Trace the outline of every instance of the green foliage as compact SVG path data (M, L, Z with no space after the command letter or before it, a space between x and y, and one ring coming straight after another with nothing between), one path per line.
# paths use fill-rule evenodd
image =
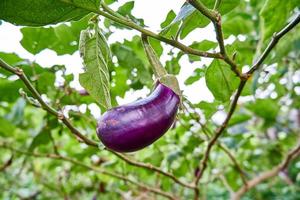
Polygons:
M0 2L0 8L3 12L0 13L0 18L6 21L11 22L17 25L36 26L41 26L49 24L54 24L65 21L78 20L90 12L79 7L95 10L99 7L99 0L77 0L73 1L65 0L67 1L53 0L48 1L38 0L33 1L29 0L5 0Z
M100 0L51 0L47 1L11 0L2 0L0 4L0 32L7 22L24 26L20 28L22 47L37 58L39 53L46 49L54 50L58 55L74 54L79 51L83 61L84 71L79 77L80 84L88 91L89 95L85 96L72 87L72 83L77 81L77 74L67 74L66 66L56 65L49 67L42 66L33 61L22 58L15 52L0 52L0 58L12 66L20 69L28 76L29 80L49 105L67 116L74 127L89 139L99 142L95 132L97 121L94 115L94 102L101 107L101 113L106 109L119 104L118 97L125 98L128 91L135 92L143 88L152 89L154 85L153 74L142 45L139 32L131 31L137 35L108 44L106 40L122 29L131 30L134 24L147 33L148 27L144 24L144 20L133 15L134 1L101 0L117 10L116 17L122 15L123 24L100 16L94 16L92 11L100 10L104 12L103 8L99 8ZM34 96L18 76L0 68L0 199L134 199L166 199L160 196L126 181L92 170L95 168L118 174L149 186L154 187L183 199L194 199L194 190L183 187L167 177L153 171L130 165L102 147L92 148L82 143L56 116L52 116L37 105L33 106ZM228 187L237 192L243 185L240 173L231 158L220 145L229 151L245 173L245 177L249 180L279 164L294 146L299 137L299 114L300 102L299 87L300 29L298 25L281 39L268 56L259 70L249 78L227 126L211 149L206 169L199 183L201 197L208 199L231 199ZM232 98L238 89L239 79L222 59L203 58L174 48L166 48L163 37L180 42L196 29L206 29L210 21L191 5L184 2L178 14L171 10L165 13L167 19L161 19L161 32L153 38L149 38L149 42L169 73L178 77L186 77L180 84L183 94L183 104L174 124L165 135L156 142L143 150L126 155L131 162L135 160L155 166L186 183L192 182L211 139L229 111ZM216 0L200 1L209 8L218 10L222 16L222 26L227 54L237 65L240 71L247 71L258 57L271 39L273 33L279 31L294 18L299 9L299 0L282 1L278 0L259 1L221 0L219 6L215 7ZM295 200L299 199L300 175L300 160L296 157L286 169L281 171L280 176L275 176L262 182L249 190L241 199L245 200L282 199ZM219 51L218 42L203 39L201 34L187 45L195 50L214 53ZM17 151L3 148L3 144L28 153L51 154L58 153L63 156L76 160L77 164L61 159L26 155ZM195 99L205 99L192 104L184 93L205 77L206 84L192 90ZM191 62L195 70L188 77L184 72L186 62ZM213 94L214 100L205 100L207 88ZM59 84L55 81L59 78L64 80ZM13 155L12 163L5 165ZM90 166L89 170L81 164ZM82 37L79 46L80 32Z

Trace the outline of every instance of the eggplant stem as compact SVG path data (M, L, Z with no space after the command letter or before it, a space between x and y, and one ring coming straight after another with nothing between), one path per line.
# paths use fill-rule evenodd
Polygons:
M157 55L154 50L149 43L148 38L145 34L142 34L142 41L144 49L151 66L156 79L158 79L168 74L166 70L162 65Z

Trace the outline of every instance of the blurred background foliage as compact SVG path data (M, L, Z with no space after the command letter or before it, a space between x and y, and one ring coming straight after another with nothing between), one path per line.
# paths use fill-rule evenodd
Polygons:
M245 173L245 178L250 179L280 163L286 154L296 143L299 137L300 127L300 25L285 36L267 58L261 70L257 71L247 84L227 129L218 142L231 152ZM184 188L159 174L129 165L106 150L96 150L78 142L67 128L62 125L57 119L39 108L35 108L20 96L19 91L21 87L29 96L31 94L16 76L0 69L0 140L14 148L29 152L50 153L56 152L84 163L124 175L175 194L183 199L193 199L193 190ZM192 105L185 102L187 108L179 113L176 122L171 130L157 142L141 151L130 154L134 159L157 166L164 170L172 173L181 180L188 182L194 178L196 170L207 146L208 139L219 125L230 105L230 98L237 87L237 79L228 66L221 61L211 59L211 64L199 66L185 82L187 86L204 79L208 88L215 98L212 102L202 101ZM24 155L8 149L0 148L0 199L164 199L122 180L115 179L74 164L60 160ZM225 46L230 55L236 54L235 60L241 70L245 71L263 50L271 39L273 33L279 31L299 9L300 2L296 0L283 1L279 0L223 0L219 9L222 16L224 39L231 38L232 42ZM70 84L74 79L73 74L66 74L66 66L58 65L46 68L32 61L20 58L17 54L0 52L0 57L12 66L22 68L34 85L47 101L56 109L63 109L78 129L88 137L97 141L95 132L96 120L88 106L96 101L89 96L80 95ZM72 54L78 50L78 46L80 31L88 27L88 21L91 15L81 9L72 11L67 17L55 21L48 19L51 15L34 18L36 22L27 23L23 21L41 11L33 9L23 13L22 19L3 17L10 12L9 6L12 1L6 0L8 7L0 16L3 20L21 25L29 25L20 29L23 37L20 43L29 52L35 55L46 49L51 49L59 55ZM118 96L122 98L129 89L138 90L144 87L151 89L153 85L152 72L143 50L139 34L130 39L110 44L114 62L109 67L112 104L116 106ZM234 191L240 188L243 184L240 174L224 150L216 145L211 153L208 168L200 182L201 195L207 199L228 199L230 195L229 188ZM242 199L282 199L295 200L300 198L300 158L296 158L289 167L271 180L261 183L247 193ZM188 4L184 4L180 12L169 11L166 19L162 19L160 34L166 37L182 39L196 29L208 27L210 21ZM151 44L159 56L166 52L171 58L164 63L169 73L178 75L182 67L179 63L184 54L173 49L165 52L165 44L151 38ZM131 12L134 6L134 1L129 1L118 8L118 13L132 20L140 26L146 27L143 19L135 18ZM108 19L101 18L100 25L108 38L120 29L129 28ZM214 52L218 49L216 41L201 40L201 36L190 46L204 51ZM202 58L189 54L189 61L196 64ZM66 22L44 27L30 27L66 21L74 19L79 21ZM210 9L214 6L215 0L209 0L204 2ZM63 5L58 1L52 0L53 9ZM22 3L27 4L29 1L15 1L16 9ZM57 84L58 73L64 79L63 83ZM200 120L209 131L205 133L199 122ZM5 3L0 3L1 13ZM107 4L115 2L106 0ZM200 87L196 94L202 92Z

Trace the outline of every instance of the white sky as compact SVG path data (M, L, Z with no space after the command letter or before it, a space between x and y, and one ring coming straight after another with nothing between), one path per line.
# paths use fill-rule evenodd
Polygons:
M77 51L72 55L57 56L55 52L47 49L34 56L23 48L20 43L22 36L20 32L20 27L15 26L8 23L3 23L0 27L0 52L16 53L21 57L35 61L45 67L49 67L55 64L61 64L65 65L68 71L77 77L82 68L82 62ZM147 0L135 0L135 6L133 12L134 16L144 19L147 26L149 26L149 29L155 32L159 31L161 22L164 21L169 10L172 9L177 13L179 12L181 5L186 1L182 0L153 0L149 1ZM185 56L180 60L181 69L180 73L177 77L179 81L182 90L184 90L184 95L188 97L188 99L194 103L197 103L202 100L212 101L213 97L205 85L205 80L202 79L190 86L185 86L183 83L189 76L193 74L194 69L201 66L205 63L209 63L209 59L204 59L200 62L195 62L193 65L189 63L187 56ZM215 41L215 35L211 24L208 28L202 29L198 29L185 38L182 42L188 45L195 41L201 41L205 39ZM144 89L140 91L128 91L124 99L119 98L118 103L122 104L130 102L140 97L145 97L150 90ZM109 38L109 42L121 41L125 38L129 39L138 32L135 31L127 30L118 30ZM119 0L119 2L111 6L114 10L127 1ZM170 58L166 55L167 51L165 51L161 59L163 63ZM80 83L74 82L71 86L78 88Z

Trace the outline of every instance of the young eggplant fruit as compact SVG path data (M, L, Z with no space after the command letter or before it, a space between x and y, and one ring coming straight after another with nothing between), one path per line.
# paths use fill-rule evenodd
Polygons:
M180 102L180 98L173 90L159 82L153 92L146 98L121 106L113 108L104 113L98 122L97 130L97 134L99 138L106 147L112 150L120 152L130 152L139 150L151 144L163 135L170 128L174 121Z

